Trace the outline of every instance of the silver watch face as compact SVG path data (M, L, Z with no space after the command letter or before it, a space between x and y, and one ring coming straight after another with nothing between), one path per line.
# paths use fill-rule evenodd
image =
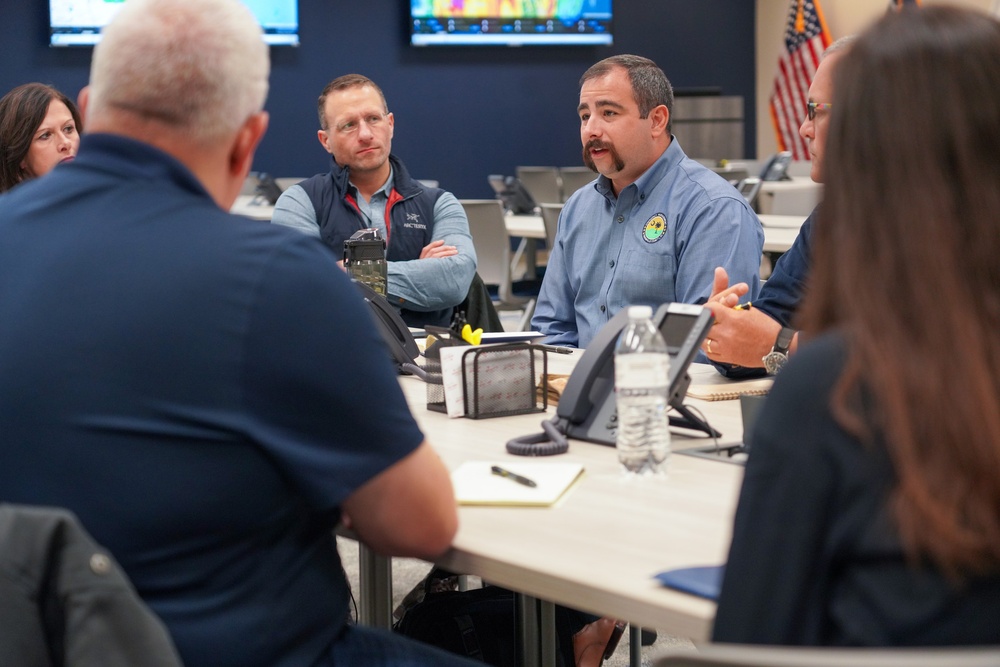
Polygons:
M780 352L772 351L763 358L765 369L767 373L773 375L779 372L788 359L787 354Z

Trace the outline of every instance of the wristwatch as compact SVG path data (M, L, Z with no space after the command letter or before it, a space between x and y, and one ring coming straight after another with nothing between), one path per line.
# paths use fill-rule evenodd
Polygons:
M773 375L777 374L783 366L788 361L788 351L794 335L796 331L789 327L783 327L778 334L776 341L771 351L761 359L768 374Z

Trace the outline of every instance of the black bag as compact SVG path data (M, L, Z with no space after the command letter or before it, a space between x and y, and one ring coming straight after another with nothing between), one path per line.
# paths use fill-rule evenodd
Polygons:
M515 608L513 592L499 587L487 586L483 588L461 592L453 591L427 594L423 601L410 608L394 628L399 633L427 644L498 667L517 665Z
M408 609L394 626L394 630L406 636L462 656L477 660L496 667L516 667L518 663L516 629L515 594L510 590L490 585L462 592L439 585L453 574L435 567L423 583L423 599ZM556 605L556 629L559 646L556 665L574 665L572 636L585 625L598 617Z

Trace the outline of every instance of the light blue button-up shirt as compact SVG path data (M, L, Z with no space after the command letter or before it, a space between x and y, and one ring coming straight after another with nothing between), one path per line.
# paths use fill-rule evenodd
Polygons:
M675 137L665 152L641 177L615 197L610 180L602 176L573 195L563 208L531 327L549 335L549 343L586 347L605 323L624 307L640 304L655 307L667 302L703 303L711 294L715 266L725 267L731 283L746 282L750 287L749 299L759 292L759 267L764 237L760 221L737 190L715 173L685 155Z

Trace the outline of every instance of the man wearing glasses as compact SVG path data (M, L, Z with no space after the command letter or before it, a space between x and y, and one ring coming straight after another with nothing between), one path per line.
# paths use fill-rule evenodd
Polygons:
M814 210L803 224L798 236L790 249L779 258L772 273L749 308L733 309L741 296L747 293L748 287L743 282L728 287L728 275L722 267L716 268L712 294L706 306L712 310L716 321L702 346L704 352L723 374L733 377L777 372L797 346L798 334L790 325L800 301L809 271L809 253L812 223L818 211ZM810 177L817 183L823 183L823 156L833 89L833 69L854 37L843 37L828 47L810 85L805 117L798 132L808 143L812 161Z
M315 176L289 188L278 198L272 221L320 238L340 257L346 240L359 229L378 228L387 242L387 299L399 309L408 326L449 325L453 308L465 299L476 269L476 258L465 210L451 193L413 181L402 162L390 152L395 123L382 91L369 77L351 73L329 82L318 99L319 141L335 162L331 172Z

